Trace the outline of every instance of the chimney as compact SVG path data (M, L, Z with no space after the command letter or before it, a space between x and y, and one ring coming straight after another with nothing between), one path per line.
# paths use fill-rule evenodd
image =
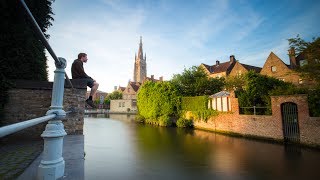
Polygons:
M288 53L290 61L290 67L293 68L297 67L297 65L295 51L294 47L291 47L288 51Z
M161 76L160 78L159 76L159 81L163 81L163 76Z
M154 78L154 75L151 75L151 79L153 82Z
M231 55L230 58L230 64L234 63L236 60L234 55Z
M216 65L219 65L220 64L219 60L216 60Z

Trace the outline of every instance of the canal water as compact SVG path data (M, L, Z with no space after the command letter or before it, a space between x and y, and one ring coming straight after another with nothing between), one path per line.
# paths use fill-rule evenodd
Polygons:
M247 139L227 136L200 130L190 130L186 129L157 127L148 125L138 124L133 121L134 116L124 115L95 115L85 117L84 123L85 147L85 179L132 180L140 180L144 179L161 180L180 179L184 180L221 179L256 179L260 180L267 179L320 179L320 151L312 149L294 147Z

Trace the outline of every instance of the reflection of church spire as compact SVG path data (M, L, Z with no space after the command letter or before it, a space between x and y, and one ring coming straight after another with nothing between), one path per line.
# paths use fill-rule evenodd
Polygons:
M143 49L142 36L140 36L140 41L139 46L138 53L139 54L135 55L134 75L133 81L138 82L142 83L142 82L145 78L147 76L146 63L146 54L144 58L143 55Z

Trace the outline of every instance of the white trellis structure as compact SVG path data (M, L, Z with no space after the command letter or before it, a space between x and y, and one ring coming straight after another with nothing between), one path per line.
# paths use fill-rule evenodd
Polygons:
M231 106L230 93L226 91L221 91L217 93L210 96L209 95L208 107L209 109L213 109L214 110L226 112L231 111Z

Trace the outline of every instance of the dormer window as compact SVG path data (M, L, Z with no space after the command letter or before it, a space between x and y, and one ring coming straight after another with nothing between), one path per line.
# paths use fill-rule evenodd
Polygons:
M271 66L271 70L272 72L276 72L277 68L276 70L276 66Z

